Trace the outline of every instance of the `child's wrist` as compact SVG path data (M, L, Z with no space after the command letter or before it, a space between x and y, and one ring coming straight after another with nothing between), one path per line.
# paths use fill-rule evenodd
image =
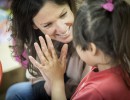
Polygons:
M58 93L61 93L59 92L64 90L65 92L65 86L64 79L62 80L58 80L54 82L52 82L51 87L51 92L55 92L54 91Z
M65 79L59 79L61 80L56 80L52 82L51 83L51 88L52 88L55 87L53 88L58 87L56 88L60 87L64 87L64 83L65 85L64 80Z

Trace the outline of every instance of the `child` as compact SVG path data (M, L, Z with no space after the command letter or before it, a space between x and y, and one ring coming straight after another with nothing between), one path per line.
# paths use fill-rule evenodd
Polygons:
M123 0L87 0L84 4L80 9L77 14L76 19L74 25L74 31L73 33L74 39L73 39L77 52L82 60L86 62L88 65L92 66L90 71L81 81L71 99L74 100L130 100L130 40L129 42L130 34L130 5L127 1ZM48 56L49 52L44 53L44 58L45 64L44 66L40 64L37 62L34 63L35 60L30 57L31 62L32 62L37 65L37 66L42 73L46 74L51 83L51 90L52 100L66 100L66 98L64 88L63 75L65 68L64 69L65 59L64 61L65 55L62 59L62 64L58 61L53 49L52 44L49 37L47 35L46 38L48 42L48 49L51 50L52 57ZM62 51L66 52L67 47L65 44ZM47 51L47 50L43 48L42 51ZM55 73L55 75L53 74L51 73ZM36 48L36 43L35 46ZM51 63L54 62L53 64Z

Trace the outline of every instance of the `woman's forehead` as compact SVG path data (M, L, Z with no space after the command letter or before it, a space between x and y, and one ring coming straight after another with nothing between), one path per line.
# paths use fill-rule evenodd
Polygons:
M37 15L33 18L34 21L38 21L39 19L39 21L41 20L46 23L47 22L55 19L56 18L57 18L63 13L67 10L68 10L69 6L67 4L65 5L58 5L52 2L47 2L40 10ZM39 24L40 23L42 22L39 22Z

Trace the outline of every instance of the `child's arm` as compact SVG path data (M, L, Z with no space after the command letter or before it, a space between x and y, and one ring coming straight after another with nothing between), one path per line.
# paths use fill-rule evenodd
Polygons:
M65 89L64 80L61 79L61 80L53 82L51 85L51 96L52 100L68 100L66 98Z
M49 82L51 91L51 94L52 100L61 100L66 99L64 84L64 75L66 68L66 58L68 46L66 43L62 48L60 57L58 58L54 48L53 45L53 44L50 38L48 37L50 36L46 36L47 43L47 47L46 44L43 38L41 36L39 39L41 44L41 48L40 47L37 43L34 44L36 51L41 62L40 63L35 60L32 56L29 56L29 58L33 65L37 67L40 71L44 78L45 75L46 77L45 81ZM41 49L42 48L42 51Z

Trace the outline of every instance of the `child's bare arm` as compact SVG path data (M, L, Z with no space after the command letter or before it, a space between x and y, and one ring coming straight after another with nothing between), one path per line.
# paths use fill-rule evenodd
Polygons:
M37 61L31 56L29 56L29 58L33 65L37 67L40 71L45 80L47 81L50 86L50 89L52 100L60 100L64 98L66 99L64 84L64 75L66 68L66 58L68 46L66 43L62 48L60 57L58 58L56 53L52 42L49 36L46 36L47 44L47 46L43 38L41 36L39 39L41 43L41 48L40 47L37 42L34 44L36 51L40 60L40 63ZM42 51L41 49L42 48Z

